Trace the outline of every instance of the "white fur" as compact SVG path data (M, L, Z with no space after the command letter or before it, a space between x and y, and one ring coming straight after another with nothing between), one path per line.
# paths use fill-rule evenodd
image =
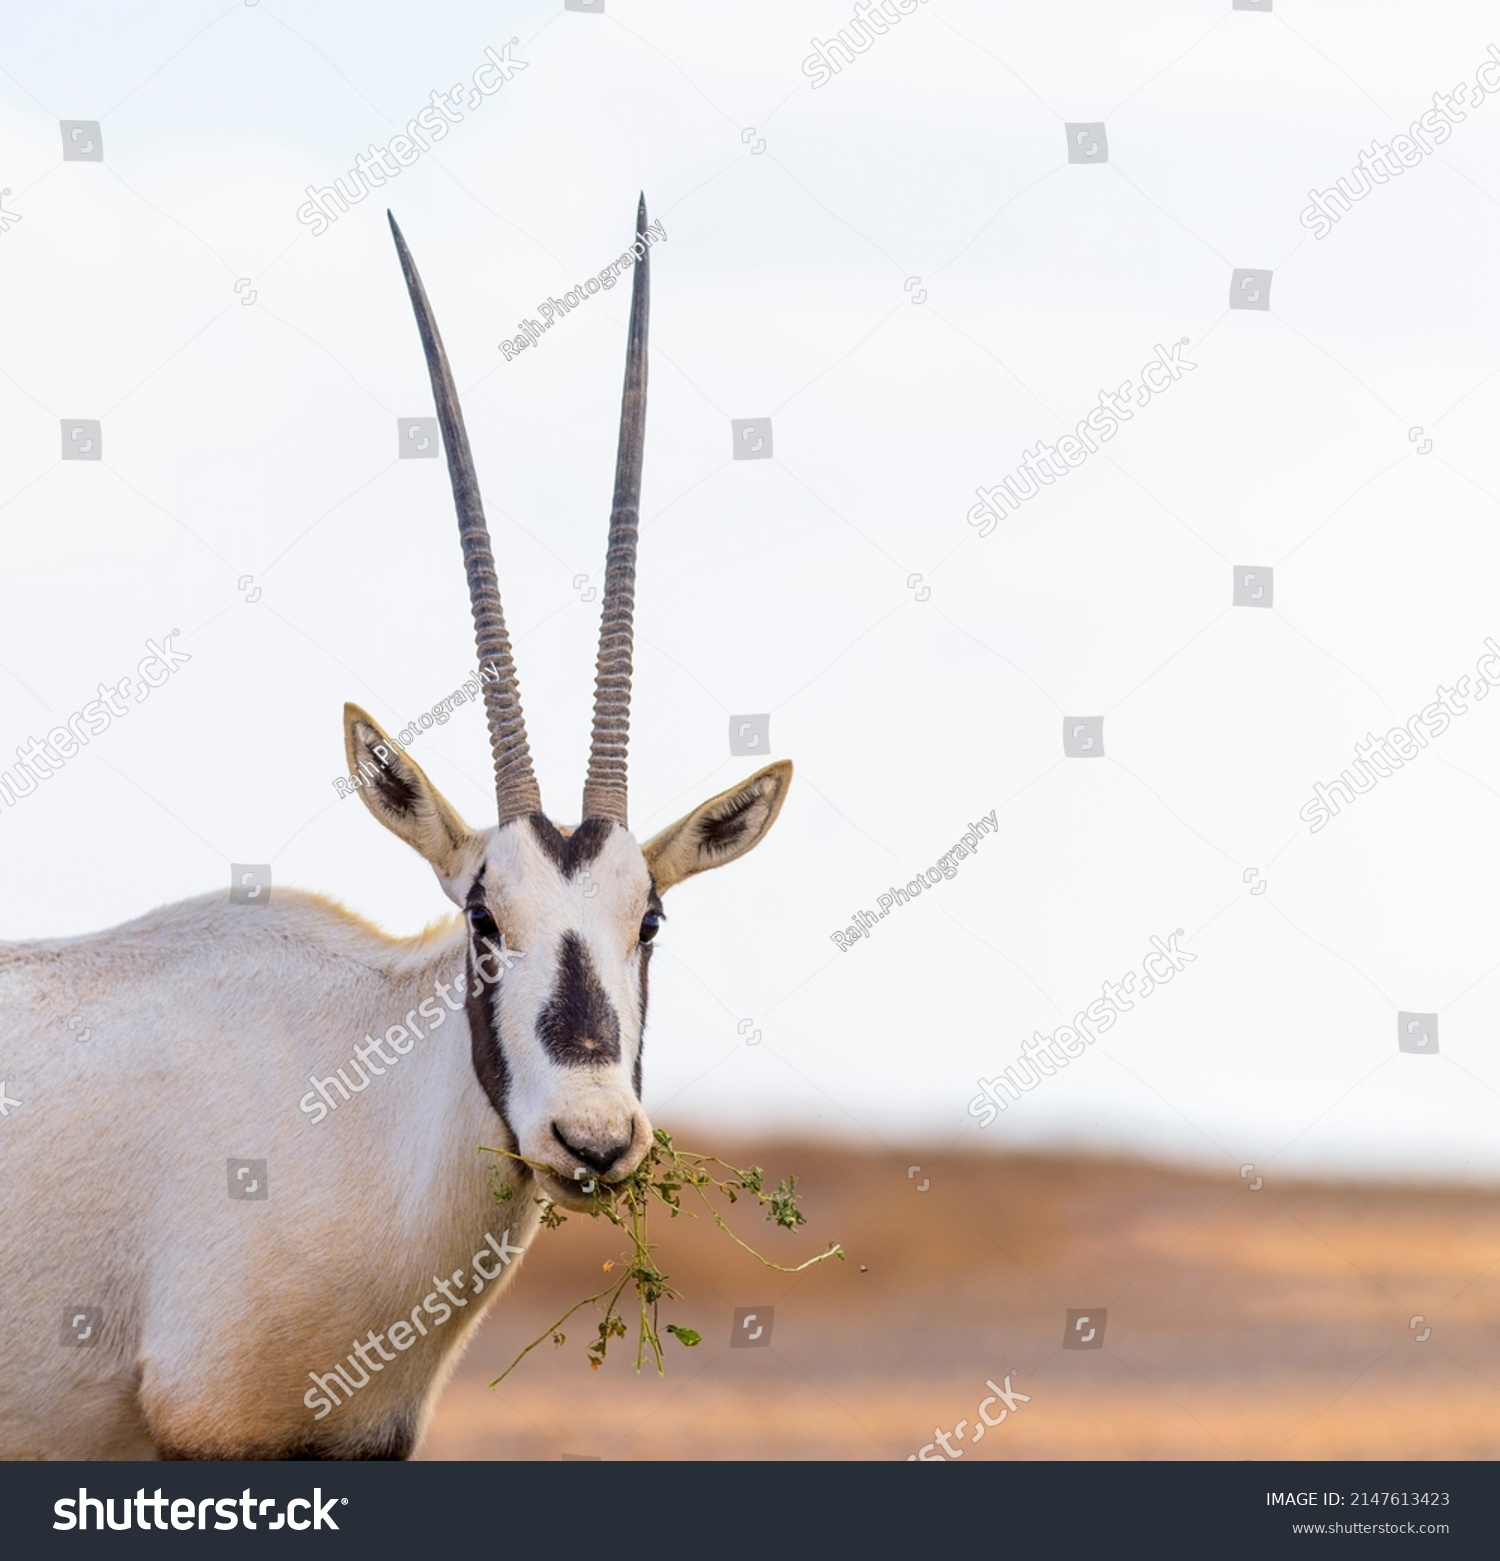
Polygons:
M346 1065L356 1044L404 1019L445 979L463 981L466 931L455 922L415 940L392 940L317 897L278 890L265 909L194 899L96 936L11 946L0 952L5 1068L20 1106L0 1123L0 1222L6 1232L0 1303L7 1341L0 1391L0 1458L151 1457L155 1445L226 1457L273 1453L317 1437L354 1446L407 1415L418 1431L459 1346L503 1279L431 1331L319 1423L304 1403L309 1377L345 1359L355 1340L409 1315L440 1277L467 1270L488 1233L524 1246L537 1214L528 1190L499 1204L479 1145L497 1143L501 1124L475 1079L464 1013L452 1013L394 1066L317 1123L298 1107L310 1080ZM264 1202L228 1198L227 1159L267 1159L270 1197ZM59 1343L65 1313L88 1305L103 1309L102 1342L81 1348ZM85 1042L66 1023L76 1009L91 1033Z
M589 866L565 880L542 849L529 825L520 823L498 831L489 849L486 872L490 906L509 946L525 952L497 984L499 1013L512 1078L507 1116L524 1157L556 1166L565 1182L581 1168L556 1142L554 1124L572 1144L630 1141L632 1150L612 1176L629 1174L649 1146L650 1127L631 1081L642 1038L642 1015L639 1010L639 930L652 883L641 849L627 832L616 828ZM538 1018L552 994L564 934L571 931L581 939L620 1023L620 1061L597 1069L558 1067L535 1034Z
M471 833L408 760L402 762L419 804L400 816L366 793L372 813L425 854L460 905L483 865L486 904L516 960L483 999L494 1003L511 1083L503 1121L477 1078L462 991L472 936L463 918L396 940L320 897L277 888L263 907L202 896L97 935L0 946L0 1072L16 1105L0 1121L0 1321L5 1343L0 1385L0 1458L349 1456L415 1445L459 1349L520 1261L498 1268L491 1245L526 1246L536 1229L538 1181L514 1162L475 1151L510 1144L547 1167L539 1186L558 1202L580 1204L579 1164L561 1144L629 1144L606 1178L629 1175L648 1148L651 1130L632 1083L642 1037L638 974L641 921L650 893L749 851L775 820L791 773L784 760L710 801L642 847L616 826L588 867L565 877L527 820ZM536 1035L565 932L580 936L620 1022L620 1057L596 1066L559 1066ZM437 1320L334 1408L314 1385L370 1334L415 1317L443 1278L476 1270L488 1277ZM366 1086L322 1115L308 1108L312 1083L349 1069L355 1048L416 1016L422 1035ZM270 1197L254 1202L229 1197L229 1159L266 1160ZM82 1348L62 1343L64 1319L87 1307L101 1310L97 1340ZM699 834L740 803L747 827L729 844Z

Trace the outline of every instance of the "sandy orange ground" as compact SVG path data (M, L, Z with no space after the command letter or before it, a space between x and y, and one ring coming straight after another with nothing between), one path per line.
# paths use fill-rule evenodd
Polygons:
M953 1446L971 1458L1493 1458L1500 1455L1500 1191L1267 1180L1266 1185L1126 1161L1054 1156L901 1157L807 1144L760 1145L749 1154L775 1175L796 1171L809 1224L794 1236L737 1216L736 1227L779 1261L797 1261L837 1238L849 1257L792 1277L763 1270L704 1220L661 1222L657 1260L686 1298L662 1313L703 1333L692 1351L668 1339L667 1377L633 1371L634 1340L616 1341L604 1369L591 1373L584 1354L594 1324L575 1316L563 1350L546 1343L495 1391L486 1384L566 1307L602 1284L601 1263L623 1251L617 1232L580 1218L539 1235L514 1287L491 1314L442 1397L422 1458L903 1458L974 1415L988 1377L1031 1396L976 1445L972 1428ZM1062 1350L1067 1308L1108 1309L1103 1349ZM734 1307L776 1308L768 1348L728 1348Z

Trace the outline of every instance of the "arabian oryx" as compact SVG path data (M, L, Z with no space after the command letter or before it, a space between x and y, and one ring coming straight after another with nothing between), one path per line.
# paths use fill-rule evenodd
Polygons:
M449 364L416 267L392 220L440 419L469 584L497 783L498 823L472 829L367 713L344 709L346 756L372 814L427 860L461 914L414 938L391 938L324 897L281 890L257 909L208 894L96 935L0 946L0 1062L22 1104L0 1123L0 1458L390 1458L410 1455L461 1346L535 1231L539 1195L576 1209L593 1178L617 1182L640 1164L652 1137L640 1094L648 967L666 890L744 854L768 832L786 796L792 765L775 762L639 845L627 827L627 742L635 572L647 378L649 286L642 199L588 766L579 825L558 826L542 811L476 475ZM83 1013L94 1039L78 1045L67 1020ZM476 1150L504 1146L543 1170Z

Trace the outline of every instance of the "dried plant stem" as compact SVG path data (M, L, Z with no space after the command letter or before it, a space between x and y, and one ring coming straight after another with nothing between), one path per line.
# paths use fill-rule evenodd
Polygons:
M681 1299L655 1262L647 1228L647 1214L653 1196L673 1217L694 1211L682 1207L681 1194L687 1187L695 1191L717 1227L764 1267L792 1275L844 1252L836 1242L798 1265L786 1266L768 1259L732 1231L709 1196L711 1189L733 1204L745 1193L765 1209L765 1219L790 1231L807 1222L797 1206L796 1178L792 1176L767 1193L759 1166L742 1171L716 1157L679 1151L667 1133L656 1129L650 1149L635 1172L607 1190L593 1186L587 1216L604 1218L627 1234L632 1250L620 1279L576 1303L525 1348L491 1384L494 1388L549 1336L560 1347L566 1340L560 1328L582 1308L604 1302L604 1314L588 1352L590 1367L597 1370L604 1361L610 1339L628 1334L618 1304L628 1285L635 1283L640 1309L635 1369L641 1370L649 1346L659 1375L664 1373L664 1355L658 1324L661 1301ZM542 1224L555 1228L567 1218L542 1194L534 1198L542 1207ZM666 1329L688 1348L700 1343L701 1335L689 1328L669 1324ZM486 1147L484 1151L538 1170L547 1169L510 1150ZM504 1183L496 1188L497 1199L507 1201L515 1190ZM710 1173L708 1166L717 1167L723 1175Z

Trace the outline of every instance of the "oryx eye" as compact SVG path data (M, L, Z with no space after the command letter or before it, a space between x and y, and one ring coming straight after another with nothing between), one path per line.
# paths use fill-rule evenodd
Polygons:
M639 943L648 944L653 940L662 924L665 917L655 912L648 912L642 921L639 934Z
M476 936L492 940L499 937L499 930L487 907L480 903L472 903L465 908L470 926Z

